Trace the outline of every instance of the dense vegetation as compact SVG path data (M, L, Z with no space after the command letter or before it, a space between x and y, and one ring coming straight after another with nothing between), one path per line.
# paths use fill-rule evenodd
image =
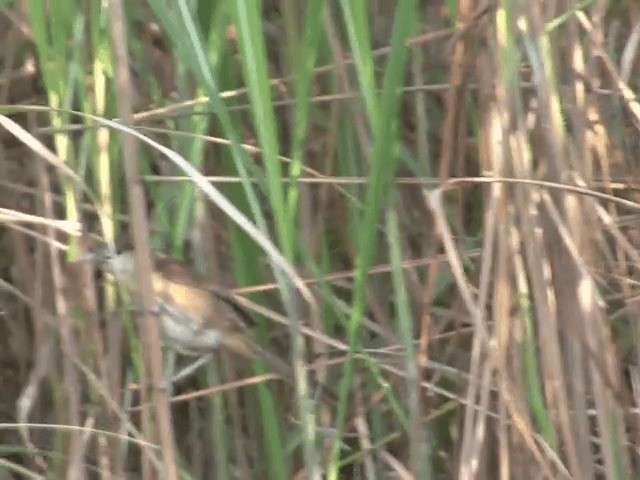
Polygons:
M640 108L637 96L640 7L635 0L530 2L464 0L342 1L152 0L142 1L0 0L0 180L1 184L0 469L25 478L518 478L638 478L640 474L640 327L636 268L640 266L637 191ZM196 376L165 389L157 388L171 366L162 352L155 314L139 310L114 282L81 259L98 243L113 241L128 233L141 260L153 250L190 263L208 287L230 290L255 323L251 335L294 367L295 383L282 382L259 361L247 362L223 350ZM316 379L336 398L313 395Z

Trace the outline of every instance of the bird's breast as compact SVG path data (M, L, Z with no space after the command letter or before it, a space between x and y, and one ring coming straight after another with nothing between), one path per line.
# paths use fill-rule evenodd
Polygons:
M197 355L217 349L221 342L221 333L219 329L213 328L199 328L195 327L195 323L182 312L178 311L174 308L164 306L161 315L162 319L163 331L166 341L170 346L184 354Z

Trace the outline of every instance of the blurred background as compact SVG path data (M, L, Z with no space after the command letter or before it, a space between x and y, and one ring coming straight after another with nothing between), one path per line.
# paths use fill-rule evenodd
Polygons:
M632 0L547 1L438 0L301 2L289 0L142 0L99 2L72 0L0 0L0 478L299 478L418 479L637 478L640 474L640 306L638 292L640 104L637 99L640 4ZM249 334L298 370L296 386L274 379L265 366L220 351L206 368L166 392L155 388L160 350L113 279L81 260L94 246L132 236L139 255L152 250L182 261L200 276L202 287L230 291L254 321ZM304 386L307 368L336 398L310 400Z

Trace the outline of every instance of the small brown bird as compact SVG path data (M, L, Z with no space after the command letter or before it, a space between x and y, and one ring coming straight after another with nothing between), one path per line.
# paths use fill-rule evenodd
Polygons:
M171 382L185 376L207 361L215 350L221 347L248 359L262 358L275 373L289 382L292 377L292 370L281 358L267 351L251 338L246 322L247 315L229 299L221 296L201 286L203 282L183 263L163 256L153 255L154 268L151 279L158 306L158 316L162 322L164 338L167 345L183 355L203 357L199 361L173 378ZM101 263L104 269L112 274L117 281L128 290L135 305L137 293L137 282L134 251L128 250L118 254L101 253L90 256Z

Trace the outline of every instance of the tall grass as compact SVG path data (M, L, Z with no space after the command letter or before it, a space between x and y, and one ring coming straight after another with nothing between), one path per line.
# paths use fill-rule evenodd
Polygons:
M640 470L636 448L638 393L635 268L638 264L633 152L639 123L633 62L638 11L632 3L504 2L485 8L474 2L402 2L184 1L112 2L124 11L91 1L0 2L3 74L0 78L3 209L1 280L6 290L6 313L0 324L0 364L13 372L0 377L7 420L0 430L0 469L35 478L491 478L635 478ZM110 242L130 230L139 253L150 247L190 263L208 287L228 289L256 322L250 334L293 366L293 384L274 380L263 362L249 364L222 350L203 372L165 392L153 387L163 374L154 315L132 311L113 284L79 259L97 240ZM25 75L33 80L29 89L17 89Z

